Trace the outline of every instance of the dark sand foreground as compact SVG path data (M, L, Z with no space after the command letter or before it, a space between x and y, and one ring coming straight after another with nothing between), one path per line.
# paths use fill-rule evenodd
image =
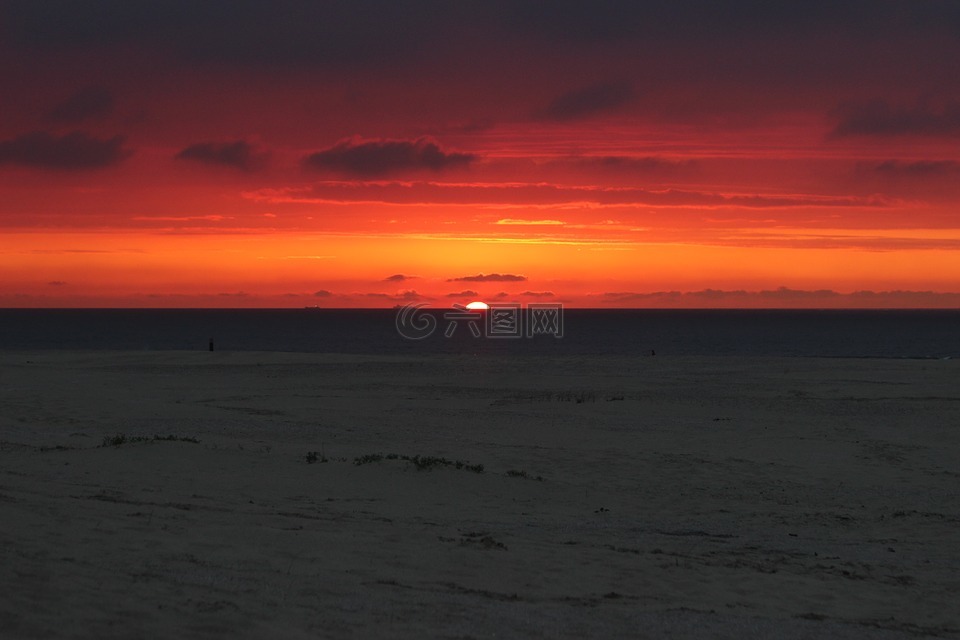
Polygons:
M915 360L608 358L587 359L399 358L308 354L155 352L151 353L3 353L0 363L0 638L175 638L442 637L903 638L960 636L960 362ZM483 464L482 474L464 466L386 458L357 466L358 456L393 453ZM125 443L101 447L104 438L121 434ZM199 440L151 440L156 435Z

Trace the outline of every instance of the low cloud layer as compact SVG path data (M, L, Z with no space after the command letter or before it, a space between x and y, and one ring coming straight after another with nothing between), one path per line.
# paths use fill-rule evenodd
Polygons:
M527 277L520 275L494 273L486 274L481 274L448 279L447 282L515 282L526 281Z
M362 294L364 297L371 298L376 298L397 301L404 301L408 302L420 300L429 299L414 290L401 290L394 294L378 292Z
M250 144L243 140L227 142L203 142L191 145L180 151L175 157L179 160L190 160L212 165L218 165L248 171L252 171L262 167L265 163L265 154L259 152Z
M837 110L838 123L831 134L835 137L860 136L898 136L902 135L925 136L960 136L960 103L950 102L938 109L927 104L909 107L892 105L883 101L873 101L868 103L844 106Z
M633 97L633 91L627 83L606 83L591 86L567 92L555 98L545 107L534 114L537 119L555 121L569 121L587 118L623 105Z
M829 207L882 207L886 204L881 198L821 195L731 194L682 189L657 190L634 187L598 187L540 183L456 184L433 182L337 182L320 182L309 188L267 189L244 193L250 199L273 203L328 203L375 202L408 204L566 205L572 203L588 203L601 206L719 207L726 206L750 208Z
M864 290L842 293L830 289L808 290L779 287L775 289L758 291L706 289L695 291L662 291L646 293L630 292L606 292L592 297L603 305L621 306L699 308L808 308L812 306L820 306L832 308L890 308L903 307L932 308L953 307L960 303L960 293L946 292L900 290L880 291Z
M123 147L124 139L122 135L107 139L99 139L80 132L74 132L59 137L46 132L38 131L19 136L10 140L0 141L0 165L7 164L63 170L77 170L102 168L117 164L133 153Z
M871 167L874 173L884 176L907 178L928 178L954 175L960 172L960 163L953 161L920 161L908 162L892 160L882 162Z
M81 89L59 103L49 112L48 117L51 121L69 124L75 124L90 119L100 118L107 115L112 111L114 102L113 97L108 89L98 86L93 86Z
M698 161L689 159L677 160L653 156L642 156L638 157L605 155L606 156L572 156L568 158L553 161L558 166L571 166L581 171L586 170L600 171L613 173L636 174L671 175L694 172L699 169Z
M423 171L440 172L448 169L465 167L477 159L476 155L445 150L434 139L424 137L411 140L379 139L373 140L354 138L343 140L331 147L309 155L303 159L303 165L308 169L326 171L360 177L373 177L411 171Z

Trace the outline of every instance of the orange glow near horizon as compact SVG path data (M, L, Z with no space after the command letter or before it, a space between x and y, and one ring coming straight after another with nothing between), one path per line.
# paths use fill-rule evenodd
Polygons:
M420 299L441 304L452 298L506 297L518 300L553 299L574 306L669 306L680 301L642 296L662 292L806 290L861 291L909 291L920 281L925 290L950 293L956 270L955 253L949 249L902 249L883 251L803 246L802 234L783 233L786 246L580 239L559 241L535 237L451 236L440 234L380 235L289 232L181 235L147 232L11 232L0 238L0 267L6 275L6 306L119 306L199 306L391 306L402 300ZM758 301L734 297L740 305L794 306L797 301L769 296ZM723 306L723 300L693 297L682 304ZM844 306L843 300L816 300L818 306ZM770 265L778 265L775 278L770 276Z

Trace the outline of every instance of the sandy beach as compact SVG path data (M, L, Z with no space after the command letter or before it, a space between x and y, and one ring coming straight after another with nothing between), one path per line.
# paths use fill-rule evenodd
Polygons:
M739 638L960 638L960 362L953 360L818 359L381 357L316 354L200 352L7 352L0 355L0 632L3 638L313 638L317 637L466 638L602 637Z

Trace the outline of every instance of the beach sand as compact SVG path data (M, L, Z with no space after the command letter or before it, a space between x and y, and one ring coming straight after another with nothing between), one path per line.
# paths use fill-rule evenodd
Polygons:
M33 353L0 353L0 635L4 638L620 637L723 638L903 638L960 636L960 361L860 359L378 357L316 354L203 352ZM374 454L440 457L451 463L386 458L358 465L355 459ZM118 434L127 441L102 446Z

